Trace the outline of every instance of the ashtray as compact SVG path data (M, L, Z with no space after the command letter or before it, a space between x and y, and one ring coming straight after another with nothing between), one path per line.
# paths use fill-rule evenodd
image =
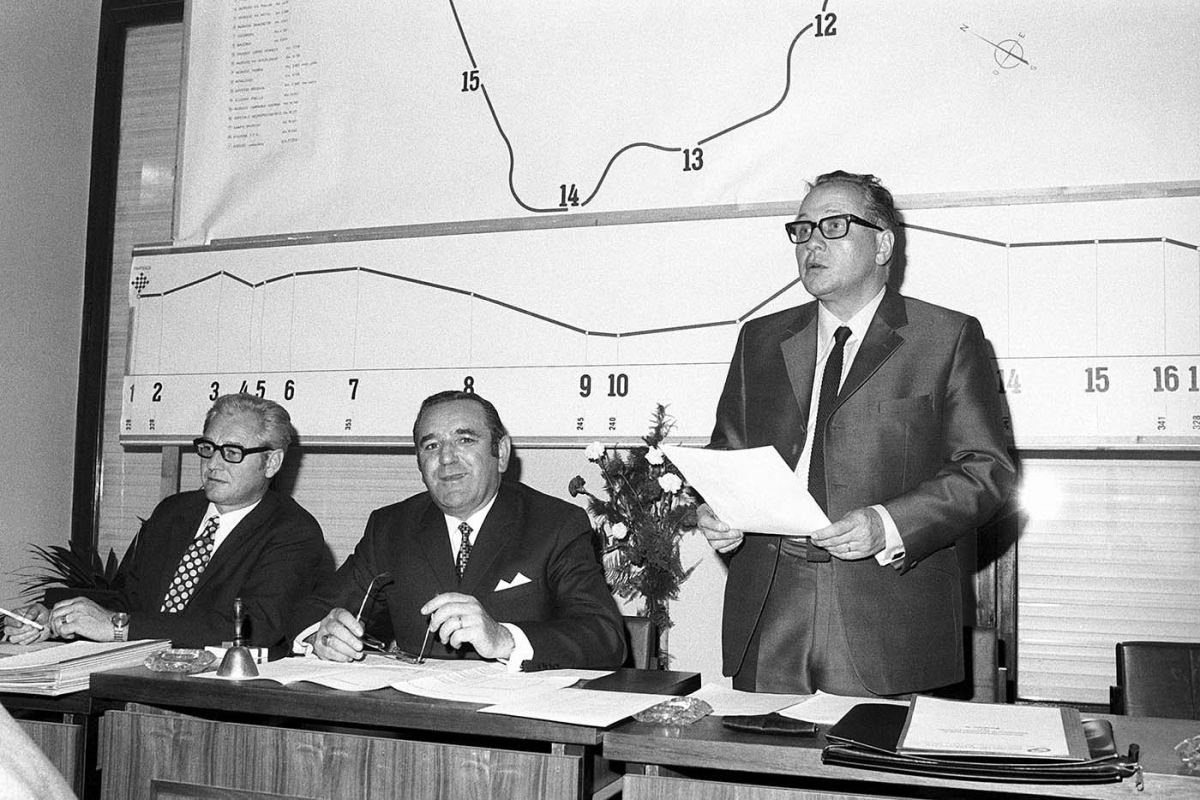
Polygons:
M150 655L145 659L144 664L150 670L156 672L187 674L194 674L202 672L212 667L216 661L216 656L207 650L201 649L174 648L161 650Z
M640 722L655 724L672 725L688 725L712 713L712 707L705 701L691 697L673 697L635 714L634 719Z
M1200 771L1200 734L1183 740L1173 748L1185 766L1191 771Z

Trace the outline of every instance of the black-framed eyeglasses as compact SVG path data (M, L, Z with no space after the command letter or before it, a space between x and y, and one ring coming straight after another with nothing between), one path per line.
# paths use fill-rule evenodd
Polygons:
M845 237L848 233L852 222L877 230L882 231L881 227L853 214L846 213L828 216L814 223L806 220L798 220L786 223L784 227L791 242L795 244L805 243L810 240L815 229L819 229L823 237L828 240L832 240Z
M256 453L269 451L276 448L270 446L246 447L236 444L218 444L206 438L201 437L193 440L193 446L197 455L204 459L212 458L219 449L223 459L228 463L234 464L242 462L246 455Z

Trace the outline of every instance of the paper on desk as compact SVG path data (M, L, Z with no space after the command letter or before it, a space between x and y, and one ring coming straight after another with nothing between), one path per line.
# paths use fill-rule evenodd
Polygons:
M905 728L897 747L898 752L913 755L985 756L1007 758L1082 761L1089 757L1084 732L1076 709L1020 705L974 703L924 696L914 697Z
M480 709L481 713L498 714L604 728L665 700L671 699L671 695L646 694L565 688L557 691L542 693L525 698L517 699Z
M829 694L818 690L812 697L780 711L781 715L804 721L817 723L829 726L835 724L852 708L861 703L878 703L894 705L907 706L909 702L873 697L858 697Z
M476 660L443 660L431 659L420 665L408 664L377 655L369 655L359 662L341 662L323 661L314 657L284 659L259 666L258 679L270 680L286 685L301 681L313 683L342 691L368 691L389 687L413 695L454 701L493 704L557 690L576 683L582 674L591 676L608 674L603 672L565 670L528 673L510 673L502 663ZM218 680L231 680L205 672L200 677Z
M258 679L269 680L285 685L301 681L314 683L345 691L368 691L386 687L402 681L431 674L437 670L470 669L473 662L429 660L423 665L411 665L381 656L368 655L360 662L342 662L324 661L315 657L281 659L258 666ZM218 676L212 671L195 676L215 680L235 680Z
M713 450L664 445L662 451L703 497L720 519L731 527L744 531L791 536L805 536L829 524L829 520L793 471L789 469L773 446L736 450Z
M745 715L757 715L768 714L796 704L809 695L775 694L740 691L714 683L707 683L689 696L706 701L713 710L712 714L720 716Z
M578 678L574 675L545 672L522 673L509 671L503 665L484 662L474 662L477 666L472 670L444 671L391 683L393 687L406 693L433 698L464 702L489 703L520 702L541 694L562 689L577 682Z

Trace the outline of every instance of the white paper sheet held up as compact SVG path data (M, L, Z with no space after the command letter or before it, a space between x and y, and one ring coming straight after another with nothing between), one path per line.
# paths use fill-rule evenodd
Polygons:
M805 536L829 524L828 519L796 475L786 464L772 446L723 451L665 445L663 452L703 497L721 520L732 527L745 531L790 536Z

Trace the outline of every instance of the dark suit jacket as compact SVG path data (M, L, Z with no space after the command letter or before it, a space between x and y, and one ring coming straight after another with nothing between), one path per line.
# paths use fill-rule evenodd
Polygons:
M521 627L534 648L534 662L525 669L568 667L617 668L624 660L623 624L593 547L590 522L581 508L522 485L504 482L478 535L461 584L458 580L444 516L427 491L371 513L364 536L332 580L318 588L295 621L293 636L325 616L331 608L340 607L356 613L373 576L389 571L393 580L374 592L367 629L383 641L394 638L400 648L416 654L424 642L428 622L419 609L440 592L459 592L475 596L492 619ZM456 657L455 652L433 639L427 653L443 658ZM530 581L514 588L498 589L500 581L512 582L520 573Z
M943 686L961 680L963 670L960 574L954 542L992 517L1009 494L1015 475L1002 427L999 397L981 326L972 317L887 291L855 358L826 429L825 450L829 518L836 521L855 508L881 503L890 512L904 541L906 556L902 570L880 565L872 558L850 562L833 559L834 584L852 659L865 686L880 694L896 694ZM719 406L710 447L732 449L773 445L793 468L803 451L816 352L817 306L815 302L748 322L741 331ZM729 560L723 627L724 672L730 676L739 669L765 599L778 554L779 538L751 534Z
M201 523L209 503L202 490L177 494L162 501L140 530L122 567L126 579L122 607L130 613L129 638L169 638L178 646L195 647L220 644L234 638L233 610L235 597L242 597L246 620L244 631L249 646L285 646L285 616L331 568L321 529L314 517L289 497L268 491L257 507L244 518L214 553L184 611L174 614L160 612L162 601L179 563Z

